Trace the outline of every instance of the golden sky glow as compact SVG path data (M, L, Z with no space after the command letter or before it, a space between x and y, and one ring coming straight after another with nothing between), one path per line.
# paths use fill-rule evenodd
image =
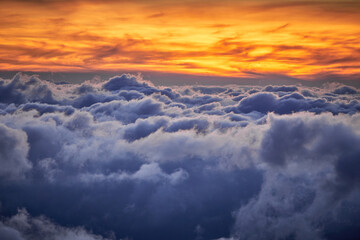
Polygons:
M59 0L6 1L0 0L0 70L33 71L96 71L100 70L119 71L153 71L242 77L251 74L273 73L305 78L310 78L319 74L355 75L360 73L360 2L356 0L278 1L259 0L249 1L175 0L135 1L87 0L81 1Z

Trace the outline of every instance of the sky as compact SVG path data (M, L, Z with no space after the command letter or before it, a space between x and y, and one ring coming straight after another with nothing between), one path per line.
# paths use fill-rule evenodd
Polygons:
M120 72L134 71L139 72L154 71L152 72L247 78L265 75L280 75L307 80L314 80L328 76L355 80L359 80L360 40L360 2L356 0L318 0L314 1L282 0L273 1L263 0L247 1L241 0L209 1L197 0L175 1L163 0L145 1L107 0L103 1L93 0L51 0L13 1L1 0L0 19L0 71L67 72L95 72L99 71Z
M0 0L0 240L334 240L360 240L360 47L360 2L354 0L278 1L256 0L252 1L146 0Z

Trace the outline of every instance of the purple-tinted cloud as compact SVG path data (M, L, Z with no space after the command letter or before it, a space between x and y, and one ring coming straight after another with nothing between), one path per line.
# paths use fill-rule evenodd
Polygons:
M323 88L295 86L181 86L168 88L157 86L129 74L114 77L105 82L60 85L19 74L12 79L2 80L0 89L0 140L0 195L1 209L0 238L11 239L245 239L354 239L360 236L358 221L360 217L360 180L357 173L359 169L360 119L359 90L347 86L327 84Z

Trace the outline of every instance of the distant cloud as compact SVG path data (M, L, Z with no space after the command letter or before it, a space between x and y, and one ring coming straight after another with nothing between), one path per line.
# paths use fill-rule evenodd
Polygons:
M358 91L354 88L348 86L345 86L335 89L333 93L338 94L356 94L357 92Z

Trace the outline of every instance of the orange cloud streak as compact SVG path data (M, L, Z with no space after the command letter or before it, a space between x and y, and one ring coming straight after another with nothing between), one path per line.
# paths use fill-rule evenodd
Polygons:
M1 1L0 18L0 70L43 71L88 71L105 70L114 71L121 70L156 71L227 76L246 76L252 73L273 73L306 78L319 74L328 73L340 75L360 74L360 3L354 0L282 1L259 0L255 1L205 1L201 0L183 1L140 1L98 1L94 0L74 1L61 0L19 1Z

